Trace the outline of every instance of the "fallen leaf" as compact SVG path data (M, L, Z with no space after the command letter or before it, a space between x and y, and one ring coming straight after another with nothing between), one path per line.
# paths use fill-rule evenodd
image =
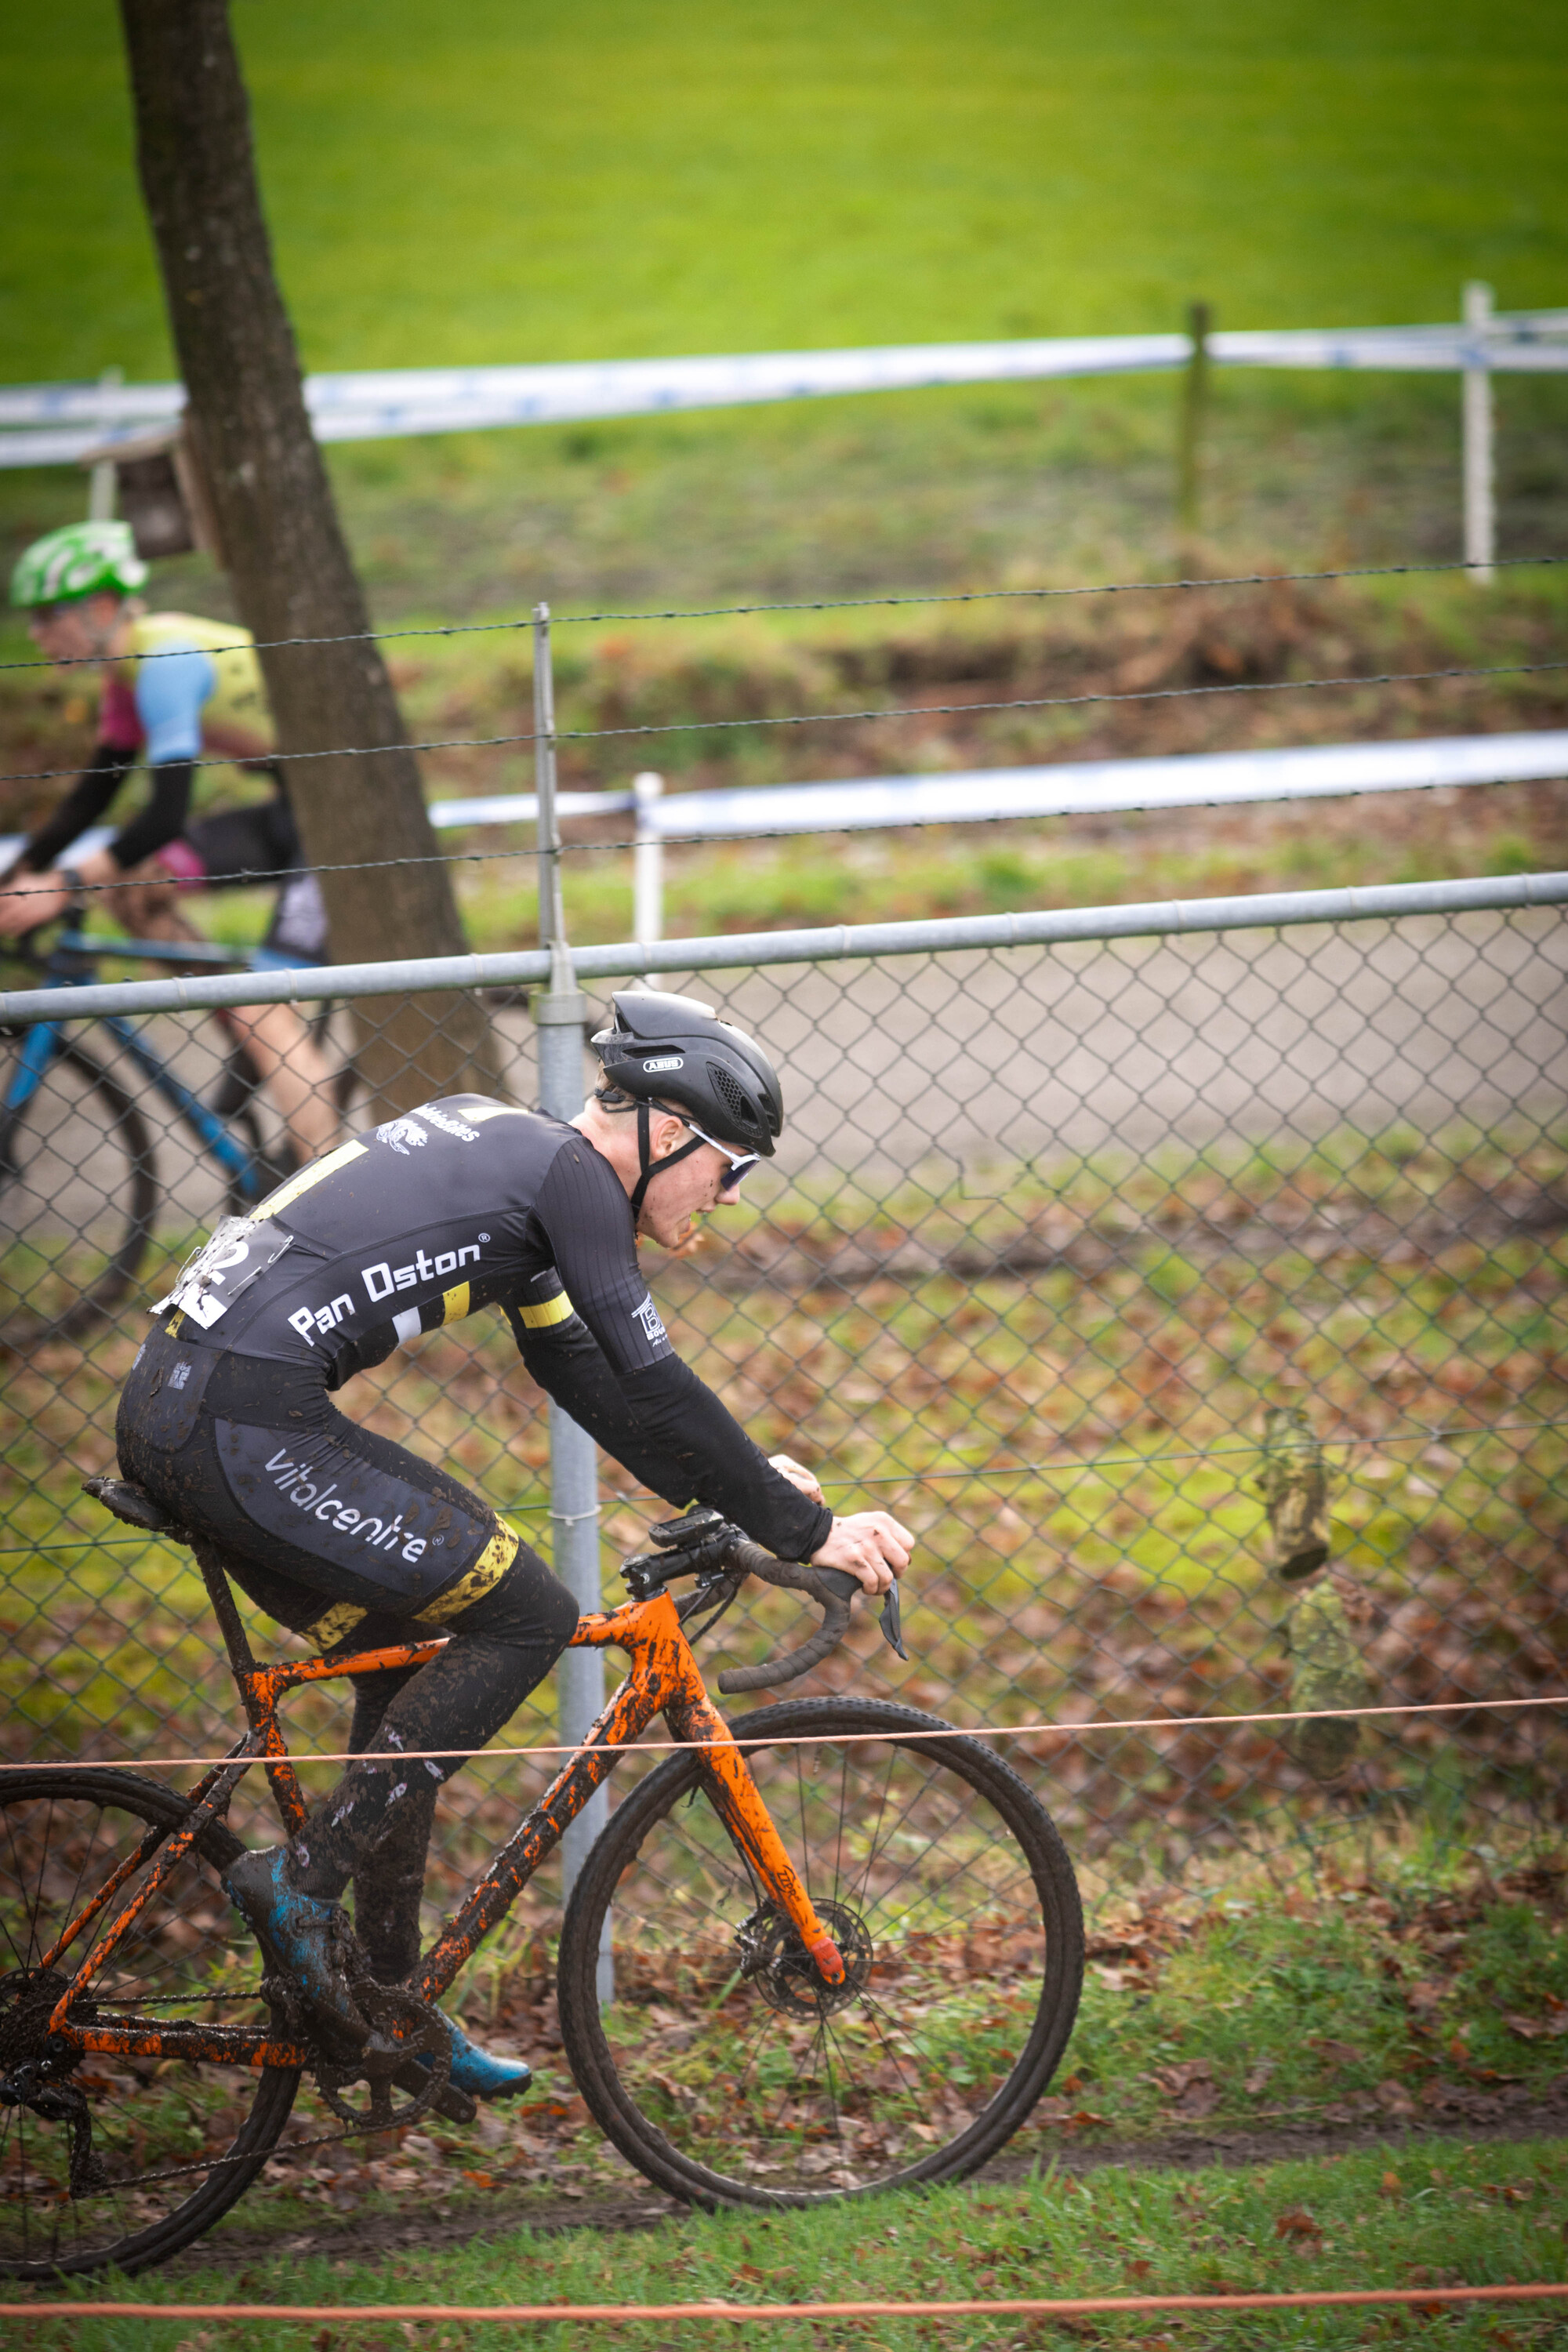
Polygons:
M1267 2059L1260 2062L1250 2070L1244 2081L1244 2091L1250 2095L1256 2095L1262 2091L1277 2069L1277 2061Z
M1321 2239L1321 2228L1308 2209L1299 2206L1287 2209L1277 2217L1275 2224L1275 2234L1281 2237L1298 2239Z
M1549 2038L1561 2038L1568 2034L1568 2008L1545 2019L1537 2020L1513 2013L1504 2013L1503 2021L1512 2034L1528 2042Z
M1136 2281L1142 2281L1150 2275L1152 2269L1152 2263L1149 2259L1140 2258L1129 2262L1125 2265L1128 2274Z
M1334 2064L1361 2063L1364 2058L1364 2053L1359 2048L1345 2042L1328 2037L1315 2037L1309 2038L1309 2046Z
M1397 2174L1391 2169L1384 2171L1380 2181L1378 2193L1384 2198L1396 2199L1402 2195L1402 2184Z
M1176 2063L1156 2070L1152 2078L1157 2085L1173 2096L1179 2096L1195 2083L1212 2080L1212 2063L1204 2057L1191 2061Z
M1174 2102L1173 2111L1177 2116L1187 2118L1200 2118L1211 2113L1220 2103L1221 2094L1218 2086L1211 2082L1196 2080Z
M1385 2080L1376 2084L1373 2095L1379 2105L1391 2116L1404 2118L1415 2115L1415 2104L1409 2094L1402 2084L1393 2080Z

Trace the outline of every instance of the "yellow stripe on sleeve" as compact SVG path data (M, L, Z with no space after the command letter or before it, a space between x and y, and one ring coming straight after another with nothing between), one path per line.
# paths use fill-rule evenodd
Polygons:
M518 1309L520 1318L525 1327L531 1328L548 1328L571 1318L575 1311L568 1296L563 1290L553 1297L537 1305L524 1305Z
M287 1180L250 1213L255 1219L277 1213L332 1172L366 1154L367 1147L356 1140L341 1146L324 1157L312 1162Z
M470 1310L470 1284L466 1280L443 1293L443 1324L450 1323L467 1317Z

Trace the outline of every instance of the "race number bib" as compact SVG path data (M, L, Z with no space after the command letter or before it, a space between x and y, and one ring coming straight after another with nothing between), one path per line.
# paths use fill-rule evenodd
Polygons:
M270 1221L227 1217L221 1220L209 1238L184 1266L173 1289L150 1310L156 1315L174 1307L203 1328L212 1328L247 1288L289 1248L293 1237Z

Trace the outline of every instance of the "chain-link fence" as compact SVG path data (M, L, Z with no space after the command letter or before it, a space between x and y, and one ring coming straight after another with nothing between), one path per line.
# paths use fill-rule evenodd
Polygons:
M1328 1832L1510 1841L1558 1818L1564 1736L1558 1709L1447 1713L1294 1732L1222 1720L1278 1707L1484 1700L1560 1688L1567 1604L1568 926L1559 907L1514 907L1404 917L1124 933L1126 910L1072 918L1077 941L701 967L725 950L665 950L659 984L691 987L762 1039L782 1070L790 1122L782 1148L689 1256L647 1265L674 1344L765 1446L810 1460L837 1508L889 1507L917 1532L901 1665L866 1621L817 1675L994 1727L1202 1715L1204 1726L1098 1734L1023 1733L1007 1747L1041 1786L1093 1891L1201 1882ZM233 1044L213 1014L164 1014L5 1034L9 1166L0 1201L7 1363L0 1601L9 1757L210 1754L226 1745L238 1714L190 1555L107 1520L79 1482L111 1466L115 1395L173 1265L237 1196L235 1177L194 1136L145 1057L205 1101L221 1094ZM497 1313L411 1341L342 1400L355 1418L456 1468L550 1553L546 1416ZM1329 1469L1330 1557L1295 1585L1281 1580L1258 1482L1267 1416L1276 1437ZM439 1902L549 1768L491 1759L455 1781L432 1893ZM536 1099L535 1032L520 992L425 994L468 1052L482 1006L509 1095ZM605 1464L603 1559L606 1595L657 1507ZM715 1648L752 1658L790 1622L792 1603L769 1595L730 1618ZM340 1748L345 1721L335 1692L300 1697L290 1722L301 1747ZM330 1014L325 1041L340 1064L385 1022L369 999ZM547 1688L503 1735L512 1744L554 1736ZM230 1124L273 1150L275 1114L258 1093ZM592 1026L612 983L588 981Z

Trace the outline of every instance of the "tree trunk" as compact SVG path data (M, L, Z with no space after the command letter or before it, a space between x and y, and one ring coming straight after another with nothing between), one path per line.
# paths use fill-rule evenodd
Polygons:
M308 861L321 871L335 961L463 953L466 943L444 864L384 864L439 856L384 661L367 635L369 619L307 412L293 332L275 277L254 164L247 101L224 0L121 0L134 104L140 177L154 235L195 452L205 475L240 618L268 649L260 656L282 752L325 754L289 761L285 771ZM497 1091L498 1069L489 1024L474 998L457 992L356 1003L357 1057L379 1118L458 1087ZM351 640L285 646L268 642L294 638Z

